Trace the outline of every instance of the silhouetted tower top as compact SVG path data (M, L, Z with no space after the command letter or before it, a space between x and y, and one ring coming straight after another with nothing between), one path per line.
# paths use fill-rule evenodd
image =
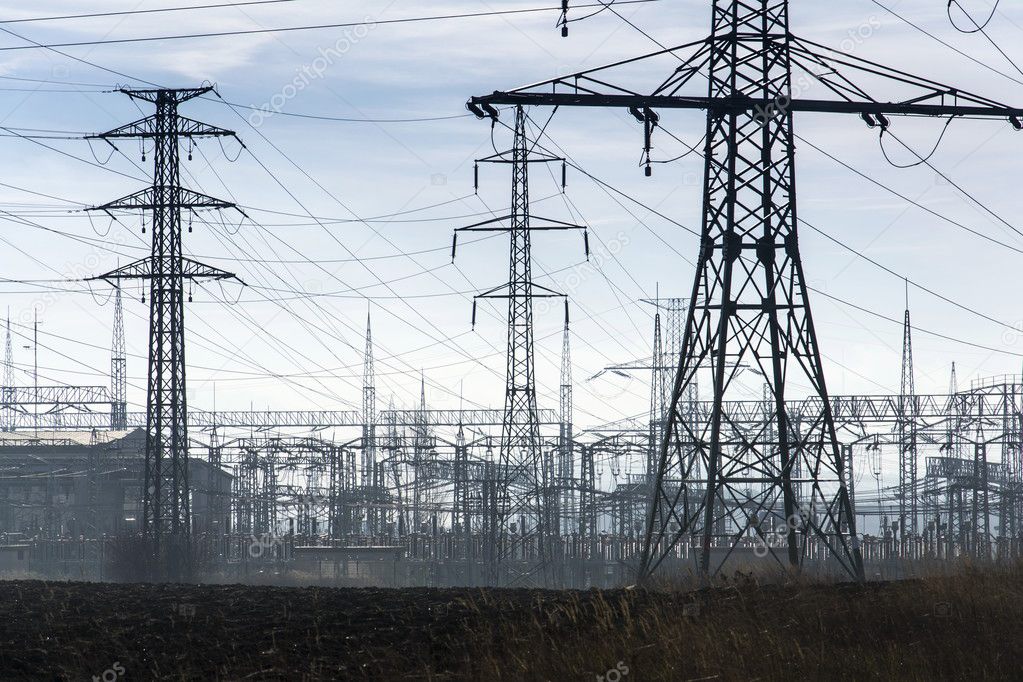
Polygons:
M371 485L376 461L376 427L377 417L375 372L371 323L371 312L367 311L366 335L365 340L363 398L362 410L363 414L363 452L362 473L363 485Z

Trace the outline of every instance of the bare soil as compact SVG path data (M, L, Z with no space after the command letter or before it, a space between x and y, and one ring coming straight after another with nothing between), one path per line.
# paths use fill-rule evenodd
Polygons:
M346 589L255 586L70 583L35 581L0 582L0 680L463 680L605 680L609 682L660 680L838 679L859 680L1020 679L1023 675L1023 572L968 572L951 578L866 585L819 585L757 586L746 581L696 592L628 590L575 592L462 589Z

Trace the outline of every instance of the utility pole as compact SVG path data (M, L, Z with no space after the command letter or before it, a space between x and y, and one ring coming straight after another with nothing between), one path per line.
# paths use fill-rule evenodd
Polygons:
M902 364L899 403L899 456L900 469L899 488L899 531L903 554L903 558L916 559L912 545L918 535L917 490L918 479L917 460L917 405L915 390L912 342L912 329L908 298L908 282L907 285L906 308L904 314Z
M114 324L112 338L111 367L111 429L122 431L127 429L126 382L126 353L123 320L122 293L120 286L114 288Z
M192 573L190 496L189 492L184 311L185 281L229 279L235 275L182 256L182 210L229 209L235 205L180 186L179 142L183 139L232 136L234 132L179 116L179 104L212 91L212 87L185 89L120 89L128 97L156 105L156 114L90 138L103 140L112 145L115 139L136 138L154 143L153 186L90 210L101 210L111 215L117 210L151 211L152 243L150 256L95 278L118 286L122 280L139 279L149 284L150 316L147 412L142 530L154 580L187 581Z
M510 584L527 582L545 585L551 583L550 544L557 531L556 499L552 499L554 469L551 454L541 447L534 369L533 299L563 297L559 293L532 281L531 232L539 230L583 229L580 225L530 216L528 169L531 163L562 163L562 185L564 189L564 159L536 151L527 136L525 107L516 105L512 149L477 160L477 169L479 163L511 164L512 174L512 202L509 214L457 229L453 238L452 257L454 261L458 233L468 231L507 232L510 238L508 282L477 295L473 304L473 323L475 327L476 300L480 298L506 299L508 303L505 405L496 484L488 515L486 544L488 585L500 585L507 578ZM510 521L528 527L515 529L525 557L531 545L537 557L516 576L508 575L506 556L516 545L516 538L505 544L503 535ZM491 109L495 123L497 110Z
M591 106L626 109L643 124L646 155L660 120L655 108L706 110L703 222L699 253L677 374L674 381L638 577L646 579L673 555L683 538L698 537L697 568L704 577L721 572L764 512L789 528L783 548L768 547L777 564L799 570L811 540L820 544L850 576L863 580L862 560L813 319L799 246L796 214L794 112L852 113L884 135L891 115L1005 117L1019 130L1023 111L949 86L913 76L794 36L790 31L788 0L711 0L712 32L706 39L516 89L471 98L466 107L480 117L495 116L497 105ZM736 435L726 415L727 401L741 398L741 384L734 381L743 362L755 367L769 385L776 442L747 443ZM615 68L652 58L678 59L668 76L648 87L616 80ZM709 417L691 425L683 413L686 392L701 371L709 373L713 393ZM786 405L789 384L808 385L819 411L803 415L802 431L796 432ZM909 92L895 102L877 102L849 73ZM793 98L793 64L832 99ZM697 76L708 79L706 95L685 93ZM803 465L804 480L794 479L797 461ZM810 490L807 499L797 499L796 486ZM760 494L745 494L752 484L762 486Z

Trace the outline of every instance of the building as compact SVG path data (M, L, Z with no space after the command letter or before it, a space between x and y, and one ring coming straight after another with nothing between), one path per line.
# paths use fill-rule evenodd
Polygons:
M144 428L130 431L40 432L21 431L0 433L0 534L19 534L23 537L46 539L107 536L139 530L142 511L145 435ZM193 456L189 461L193 530L198 533L213 530L219 533L229 530L229 506L215 491L231 491L232 475Z

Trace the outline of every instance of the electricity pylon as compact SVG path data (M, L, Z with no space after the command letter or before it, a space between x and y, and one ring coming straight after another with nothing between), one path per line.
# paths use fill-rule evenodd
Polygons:
M14 408L16 391L15 390L14 369L10 315L8 310L6 326L5 351L3 373L3 411L1 428L5 431L14 431L16 415Z
M367 312L367 320L364 357L363 388L363 437L361 482L364 487L374 486L378 483L375 479L376 463L376 423L377 419L376 390L373 347L370 312Z
M120 287L114 287L114 324L112 336L111 363L111 430L127 430L126 377L126 353L123 320L122 292Z
M530 163L564 163L564 159L536 151L527 136L525 109L520 106L515 109L513 149L480 159L476 162L510 164L512 169L512 206L509 214L457 229L454 236L452 254L454 260L458 232L507 232L510 238L509 281L476 296L473 306L473 326L475 322L476 298L506 299L508 303L506 387L499 460L490 508L485 510L486 528L484 540L488 585L532 583L546 585L553 582L551 556L553 539L557 534L557 502L553 453L541 447L534 368L533 299L565 296L532 281L531 232L540 230L586 229L579 225L532 216L530 212L528 170ZM507 558L511 555L527 556L532 552L536 560L514 576Z
M915 390L911 319L907 296L907 302L904 314L902 363L899 402L899 502L899 535L904 558L915 558L913 543L919 532L918 521L918 463L917 420L918 410Z
M572 370L569 311L566 300L565 317L563 331L560 379L560 429L557 485L560 490L559 507L558 513L559 519L559 534L568 535L572 533L574 476L573 461L573 425L574 419Z
M182 256L182 210L231 208L235 205L180 186L179 142L183 139L232 136L233 132L179 116L177 105L211 91L211 87L185 89L120 89L131 98L155 104L157 113L102 134L88 137L113 143L114 139L135 138L154 143L153 186L89 210L102 210L112 215L115 210L151 211L152 240L150 256L92 279L106 280L118 288L122 280L139 279L149 283L150 303L149 358L147 389L147 425L144 473L142 531L151 564L149 568L154 579L176 581L190 579L192 568L185 363L184 305L186 280L224 280L235 275Z
M782 566L801 568L812 538L852 576L863 579L862 560L808 295L799 245L796 214L794 112L824 112L856 115L885 134L891 115L1005 117L1020 129L1023 110L828 48L790 34L788 0L711 0L712 26L709 38L513 90L471 98L466 106L480 118L496 114L495 105L589 106L628 109L644 126L644 153L649 154L660 118L655 109L696 109L706 111L703 220L699 253L684 337L660 451L639 576L645 580L684 543L695 541L698 572L705 576L720 572L754 534ZM751 442L729 424L726 401L741 396L737 373L747 366L764 376L774 413L763 434ZM709 416L693 424L683 414L686 391L700 372L708 372L713 395ZM667 78L646 86L621 81L616 69L635 74L641 60L667 60ZM794 424L786 404L789 384L807 385L818 409ZM908 91L898 102L879 102L851 78L848 72ZM795 98L793 90L793 67L804 71L808 84L826 90L830 99ZM764 528L783 527L784 543L766 542ZM698 76L707 80L706 95L685 93ZM804 472L796 481L797 461ZM808 492L797 499L797 487Z

